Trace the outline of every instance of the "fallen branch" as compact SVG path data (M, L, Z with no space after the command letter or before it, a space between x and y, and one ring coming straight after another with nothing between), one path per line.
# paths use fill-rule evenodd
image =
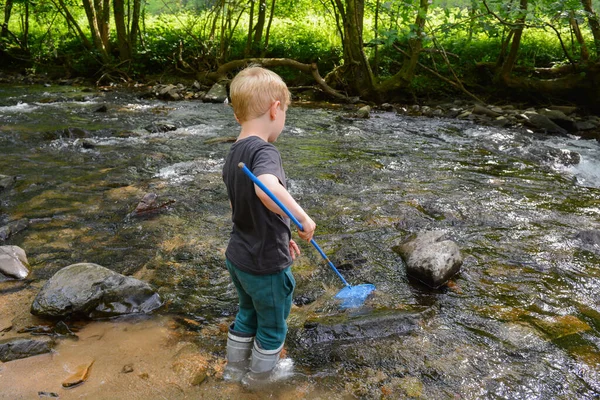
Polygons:
M478 102L485 104L483 101L473 94L468 91L462 84L458 79L453 71L453 73L458 82L453 81L443 76L437 72L419 62L417 62L418 65L429 72L448 83L464 92L466 94ZM407 57L410 57L406 52L394 44L393 47Z
M246 58L248 59L235 60L222 65L214 72L210 72L206 75L206 79L215 82L228 78L228 73L245 67L252 64L260 65L267 68L272 67L282 67L282 66L294 68L305 73L310 73L315 81L318 83L325 93L341 101L353 103L356 99L352 99L330 87L320 75L318 68L316 63L306 64L290 59L282 58Z

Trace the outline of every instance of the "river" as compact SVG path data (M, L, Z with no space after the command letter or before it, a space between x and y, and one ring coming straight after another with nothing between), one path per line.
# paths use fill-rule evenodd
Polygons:
M576 238L579 232L600 228L600 143L571 137L546 136L517 130L478 126L467 121L402 116L392 112L374 112L370 119L353 119L343 107L290 107L285 128L278 142L289 181L289 190L318 224L315 238L350 283L373 283L377 289L360 310L340 311L333 298L341 283L309 245L302 244L302 255L294 265L297 287L286 348L294 365L293 376L272 386L253 392L218 379L224 360L226 328L236 311L235 293L224 267L223 256L230 228L229 204L221 177L221 167L237 128L229 105L140 99L133 91L89 91L67 86L0 86L0 174L18 177L13 188L0 193L0 226L25 217L30 226L3 243L21 246L27 253L33 273L25 284L0 282L0 309L16 328L41 322L27 315L31 299L47 279L64 266L88 261L147 281L157 289L166 304L152 316L82 324L78 341L62 340L53 353L0 365L0 398L26 398L41 391L55 392L63 398L311 398L431 398L591 399L600 396L600 248ZM403 260L391 249L414 232L443 228L466 256L460 273L442 290L430 290L407 278ZM96 360L88 382L67 392L59 385L79 361ZM145 218L128 218L145 193L156 193L165 211ZM209 365L207 378L193 386L186 377L200 364ZM315 335L315 327L328 326L339 336ZM561 155L577 152L582 160L571 166ZM134 363L134 373L119 373L126 363Z

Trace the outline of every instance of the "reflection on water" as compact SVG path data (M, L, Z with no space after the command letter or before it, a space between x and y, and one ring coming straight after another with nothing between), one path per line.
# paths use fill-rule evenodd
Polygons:
M27 218L30 227L7 241L25 249L40 284L59 269L74 262L91 261L155 284L166 303L159 316L137 321L105 322L86 325L79 342L61 341L55 354L0 365L0 378L22 376L28 371L49 390L87 357L97 357L90 381L63 396L85 393L112 398L118 393L139 393L142 398L182 398L205 394L207 398L264 398L265 393L278 398L405 398L595 398L600 392L600 249L575 237L583 229L599 229L600 195L600 147L597 142L528 135L517 131L475 126L463 121L403 117L390 113L374 113L370 120L348 120L341 110L290 108L286 128L278 141L292 193L318 223L316 239L351 284L372 283L378 288L358 316L340 312L332 296L341 288L339 281L309 245L302 245L303 254L293 266L298 285L287 346L295 371L278 392L249 392L216 379L223 361L225 338L222 330L235 314L235 293L222 263L230 227L229 205L219 171L230 144L225 138L238 132L230 107L192 102L168 103L136 99L131 93L81 93L73 88L42 93L34 88L0 88L0 173L17 176L16 186L0 194L0 223ZM467 256L461 273L448 288L432 292L407 279L402 260L390 249L413 231L445 228ZM170 203L169 209L150 218L125 218L148 191L158 194L158 203ZM325 321L332 324L329 330L345 340L319 339L319 349L302 346L307 330ZM126 361L110 351L124 344L152 379L119 372ZM206 365L208 378L198 387L189 382L197 365ZM561 155L575 151L582 161L573 167ZM406 330L401 314L413 315L416 321ZM362 340L347 339L360 326L362 330ZM195 351L178 352L188 342ZM176 130L160 131L159 126L172 126ZM108 111L95 112L104 103ZM105 338L94 343L94 334Z

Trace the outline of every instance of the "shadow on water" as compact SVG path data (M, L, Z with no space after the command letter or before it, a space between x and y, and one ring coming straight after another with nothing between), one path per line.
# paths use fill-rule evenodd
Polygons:
M511 130L475 126L461 121L404 117L389 113L374 113L370 120L347 119L340 110L290 108L286 129L278 142L289 180L289 190L318 223L317 241L351 284L372 283L378 288L360 311L340 311L332 297L343 286L308 244L301 244L303 253L294 266L297 285L287 345L297 375L276 396L348 398L594 398L600 394L600 250L582 244L575 235L583 229L598 229L600 212L599 145L574 138L538 137ZM226 328L236 311L236 297L222 262L230 228L229 206L221 177L221 167L231 142L223 139L238 133L230 107L185 101L172 103L139 99L129 93L83 93L76 89L4 87L0 89L0 174L18 177L14 186L0 193L0 223L28 219L28 227L5 242L26 249L35 279L41 283L63 267L78 262L93 262L152 283L166 302L158 324L179 333L210 361L215 377L223 360ZM390 249L413 232L444 228L466 255L461 273L444 289L433 291L407 278L403 261ZM206 390L225 396L260 397L260 393L237 392L216 379L192 389L173 390L166 375L152 391L174 399ZM157 193L159 202L170 203L162 213L142 218L126 218L148 192ZM578 151L582 158L579 165L563 165L557 151ZM168 334L163 344L184 339ZM204 362L189 356L190 365ZM18 290L0 296L17 296Z

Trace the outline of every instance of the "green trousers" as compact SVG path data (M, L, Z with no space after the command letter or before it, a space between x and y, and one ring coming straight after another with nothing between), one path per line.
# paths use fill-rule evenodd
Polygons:
M266 275L255 275L240 270L227 259L226 265L238 293L239 301L239 310L234 321L234 330L241 333L255 335L260 347L265 350L276 350L284 343L287 332L287 325L286 321L291 309L293 292L295 287L295 280L289 267L278 273Z

